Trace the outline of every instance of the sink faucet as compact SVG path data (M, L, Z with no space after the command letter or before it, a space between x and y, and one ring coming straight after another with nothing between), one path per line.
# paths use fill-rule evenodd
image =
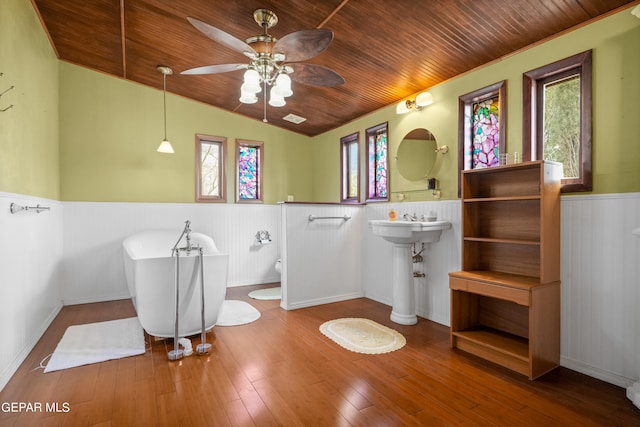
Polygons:
M413 222L418 220L418 219L415 213L412 215L405 213L403 216L403 217L405 220Z

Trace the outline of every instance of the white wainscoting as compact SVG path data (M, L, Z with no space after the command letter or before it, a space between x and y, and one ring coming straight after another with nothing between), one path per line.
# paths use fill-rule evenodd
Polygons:
M128 297L122 264L121 241L129 234L151 228L175 229L177 238L186 219L192 221L192 229L211 235L222 252L230 253L229 285L278 282L281 278L272 267L280 254L281 217L289 229L286 241L290 256L289 267L283 269L291 286L289 309L363 295L391 306L392 298L390 271L391 247L368 230L367 219L385 219L392 207L399 213L421 214L433 210L453 223L453 228L443 232L441 241L426 249L424 264L415 266L427 276L415 279L418 316L449 325L449 294L447 272L460 269L460 201L447 201L370 204L366 206L314 205L248 205L61 202L0 192L0 279L3 308L0 312L0 323L11 326L3 336L5 344L0 352L0 386L4 386L61 308L61 300L68 304L123 298ZM640 193L562 196L562 336L561 361L563 366L623 387L640 378L640 240L630 233L640 226ZM308 223L308 215L341 216L346 213L353 218L340 228L337 223ZM51 211L9 214L10 202L27 205L51 205ZM265 229L272 234L273 243L265 245L255 245L255 232ZM282 217L280 209L288 209Z
M411 215L415 214L419 217L432 211L436 212L438 219L448 219L452 224L452 228L443 232L438 243L425 244L422 263L414 264L414 271L425 273L425 277L414 278L416 302L416 315L449 326L450 314L448 272L460 270L461 248L460 201L451 201L387 203L372 203L367 205L363 246L363 277L367 297L391 306L393 297L392 286L392 245L372 233L367 221L371 219L387 219L390 210L395 209L399 218L407 213Z
M274 205L204 204L69 202L65 202L64 228L64 257L61 269L61 294L65 305L127 298L129 294L124 274L122 255L122 240L133 233L151 229L164 229L175 230L177 241L187 219L191 221L191 229L212 236L220 251L229 255L229 286L248 285L281 281L280 277L273 267L278 257L279 207ZM272 243L263 245L257 244L255 236L259 230L266 230L272 235Z
M39 198L7 193L0 193L0 298L2 305L0 312L0 323L3 327L0 355L0 389L3 388L35 345L62 307L59 291L59 267L63 249L62 229L63 207L60 202ZM10 203L29 206L43 205L52 209L39 213L32 211L10 213Z
M281 204L282 254L282 295L281 306L286 309L293 309L356 298L365 296L361 275L362 259L362 243L364 207L359 205L317 204L287 204ZM309 222L309 215L320 217L351 217L347 222L342 219L317 219Z
M640 368L640 240L632 235L632 231L640 226L640 193L596 195L562 197L561 254L562 266L561 365L614 384L625 387L639 378Z
M561 197L561 266L562 296L561 331L561 365L625 388L640 378L640 239L631 235L632 231L640 226L640 193L569 196ZM443 232L441 241L435 244L425 253L426 278L415 278L417 315L449 326L450 298L447 273L460 269L461 246L460 201L455 201L380 204L368 204L366 210L366 219L387 219L389 209L394 208L400 216L405 213L420 215L434 209L440 218L450 219L454 228ZM369 231L364 236L363 261L363 278L367 297L388 305L392 304L391 281L391 247Z

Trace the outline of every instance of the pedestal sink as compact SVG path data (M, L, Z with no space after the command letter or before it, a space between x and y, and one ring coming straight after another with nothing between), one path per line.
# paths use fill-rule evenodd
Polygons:
M390 319L397 324L412 325L417 323L417 317L415 313L415 292L413 278L412 255L411 248L413 243L421 242L432 243L439 241L442 231L451 228L451 224L448 220L426 221L401 221L379 220L369 220L369 225L375 235L379 236L393 245L392 270L393 294L393 305Z

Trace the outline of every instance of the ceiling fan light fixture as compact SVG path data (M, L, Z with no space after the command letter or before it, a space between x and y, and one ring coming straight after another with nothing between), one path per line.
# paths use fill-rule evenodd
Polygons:
M250 93L256 93L261 92L262 88L260 84L261 81L259 73L254 69L248 69L244 74L243 80L243 84L241 87L241 91L244 95L245 92Z
M259 84L255 83L246 83L246 82L242 84L241 89L241 93L255 94L260 92L263 90L262 89Z
M255 93L252 92L242 91L239 100L241 103L248 104L252 104L257 103L258 99Z
M292 78L297 82L318 86L330 87L344 84L344 79L334 71L326 67L304 62L320 54L329 46L335 35L332 31L320 28L295 31L278 39L268 34L267 30L278 23L278 18L273 11L266 9L259 9L254 12L254 20L263 30L262 34L250 37L243 41L211 25L192 17L187 17L188 22L209 38L233 50L243 54L249 59L249 64L221 64L197 67L183 71L182 74L216 74L246 69L243 76L243 83L240 90L240 102L247 104L257 103L260 91L263 93L263 121L267 123L267 104L278 108L286 104L285 98L293 95L290 74L296 71ZM269 101L267 99L267 88L271 88Z
M280 96L277 91L277 87L273 86L270 91L269 104L273 107L281 107L287 104L283 96Z
M293 93L291 87L291 79L288 74L282 73L276 79L274 89L277 94L283 97L290 97Z
M260 77L259 73L255 69L249 68L244 74L243 78L245 83L252 83L259 84L260 82Z

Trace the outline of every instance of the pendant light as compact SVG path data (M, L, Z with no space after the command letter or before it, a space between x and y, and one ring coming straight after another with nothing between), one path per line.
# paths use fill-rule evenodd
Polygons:
M171 144L167 139L166 124L166 76L173 74L172 70L169 66L158 65L157 68L158 71L163 74L163 100L164 122L164 138L161 143L157 149L158 152L162 153L173 154L174 150Z

